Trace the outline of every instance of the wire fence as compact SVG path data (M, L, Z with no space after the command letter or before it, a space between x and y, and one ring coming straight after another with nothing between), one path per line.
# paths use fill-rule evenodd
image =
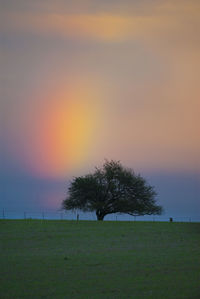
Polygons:
M0 214L0 219L20 219L29 220L33 219L46 220L77 220L75 221L81 220L96 221L96 216L94 212L71 211L51 211L47 210L39 211L15 211L4 209L3 208ZM123 214L111 214L105 216L104 220L107 221L147 221L160 222L158 221L165 222L200 222L200 217L190 216L181 216L171 215L157 216L159 215L134 216Z

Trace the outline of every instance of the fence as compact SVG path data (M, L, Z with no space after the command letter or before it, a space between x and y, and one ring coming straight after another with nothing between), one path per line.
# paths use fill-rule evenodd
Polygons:
M2 213L0 215L0 219L29 219L52 220L88 220L92 221L96 220L96 216L94 212L90 212L75 211L77 212L69 211L68 212L62 211L48 211L50 210L42 211L15 211L4 209L2 209ZM167 222L171 220L175 222L200 222L200 217L190 216L181 216L171 215L157 216L153 215L149 216L132 216L124 214L112 214L105 216L105 221L148 221L159 222L157 221Z

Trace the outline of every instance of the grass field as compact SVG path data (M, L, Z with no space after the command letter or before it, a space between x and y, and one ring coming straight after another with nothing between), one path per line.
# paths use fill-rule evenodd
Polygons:
M164 299L185 298L189 299L200 298L200 223L172 223L150 222L122 222L64 221L20 220L0 220L0 298L108 298L143 298Z

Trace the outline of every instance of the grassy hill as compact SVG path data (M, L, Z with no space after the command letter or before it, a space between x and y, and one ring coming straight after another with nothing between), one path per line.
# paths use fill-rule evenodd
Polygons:
M108 298L151 298L155 299L176 298L200 298L200 223L172 223L150 222L113 222L79 221L17 220L0 220L0 298Z

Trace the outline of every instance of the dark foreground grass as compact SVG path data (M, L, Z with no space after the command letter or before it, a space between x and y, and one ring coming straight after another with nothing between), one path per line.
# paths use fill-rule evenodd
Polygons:
M176 298L200 298L200 223L192 223L127 222L57 221L24 220L0 220L0 240L1 244L0 255L0 298L108 298L151 298L155 299Z

